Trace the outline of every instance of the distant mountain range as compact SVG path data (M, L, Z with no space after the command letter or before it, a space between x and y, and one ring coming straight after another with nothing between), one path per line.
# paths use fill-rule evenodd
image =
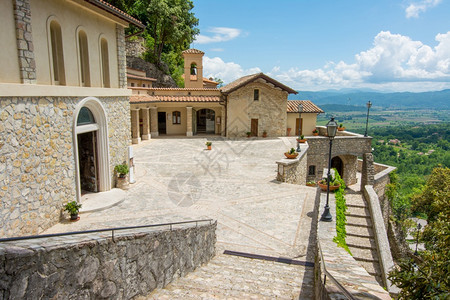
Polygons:
M386 93L367 91L356 91L352 90L346 91L320 91L316 92L308 91L298 91L298 95L290 95L288 99L293 100L310 100L319 105L328 104L335 104L357 106L365 106L368 101L372 102L374 107L390 108L409 109L418 108L416 109L430 108L428 109L446 110L450 109L450 89L445 90L429 92L414 93L408 92Z

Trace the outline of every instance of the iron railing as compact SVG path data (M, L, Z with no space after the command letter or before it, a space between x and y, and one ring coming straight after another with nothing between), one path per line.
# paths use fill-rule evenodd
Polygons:
M318 249L319 247L320 257L321 261L320 266L323 271L324 276L323 285L325 286L326 284L327 274L330 279L340 290L346 298L352 300L356 300L356 299L343 285L339 283L337 279L336 279L330 274L326 268L325 262L320 244L320 243L317 239Z
M0 238L0 243L3 242L16 241L34 239L56 237L74 235L86 234L104 232L111 231L111 236L114 241L114 232L117 231L124 230L137 229L157 227L169 226L170 230L173 230L173 225L190 224L195 223L195 227L197 227L199 223L208 222L212 225L213 219L202 219L200 220L196 220L176 222L155 224L123 227L108 228L80 231L67 232L63 233L48 234L27 236L16 237L4 238Z

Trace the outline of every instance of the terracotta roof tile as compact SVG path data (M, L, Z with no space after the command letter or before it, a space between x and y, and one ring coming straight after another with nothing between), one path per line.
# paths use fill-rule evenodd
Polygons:
M129 98L131 103L139 103L162 102L220 102L220 96L189 96L183 95L179 96L165 95L133 95Z
M165 87L164 88L152 87L151 90L160 91L188 91L186 92L193 91L217 91L219 94L220 90L219 89L213 88L191 88Z
M230 93L245 85L258 79L261 78L271 83L277 87L288 92L288 93L297 94L297 91L294 90L281 83L270 77L262 73L258 73L254 74L242 77L221 88L222 93Z
M190 49L188 49L181 52L184 54L204 54L204 52L197 49L192 48Z
M140 76L127 73L127 78L136 79L138 79L150 81L157 81L156 79L143 76Z
M287 103L287 112L290 113L298 113L298 105L301 104L303 105L303 113L323 113L325 112L309 100L288 100Z
M124 12L107 2L103 0L85 0L85 1L94 5L118 17L121 19L126 21L141 28L145 28L145 27L140 21Z

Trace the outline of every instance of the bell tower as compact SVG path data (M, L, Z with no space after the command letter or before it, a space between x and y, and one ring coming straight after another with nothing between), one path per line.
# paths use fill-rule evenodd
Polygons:
M203 88L203 73L202 58L205 52L195 49L189 49L182 52L184 59L184 72L185 88Z

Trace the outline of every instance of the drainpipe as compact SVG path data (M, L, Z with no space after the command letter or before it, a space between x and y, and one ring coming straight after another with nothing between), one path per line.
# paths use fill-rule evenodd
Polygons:
M225 133L225 137L227 137L227 94L222 94L221 98L223 99L218 103L221 105L225 107L225 113L224 120L225 124L224 129Z

